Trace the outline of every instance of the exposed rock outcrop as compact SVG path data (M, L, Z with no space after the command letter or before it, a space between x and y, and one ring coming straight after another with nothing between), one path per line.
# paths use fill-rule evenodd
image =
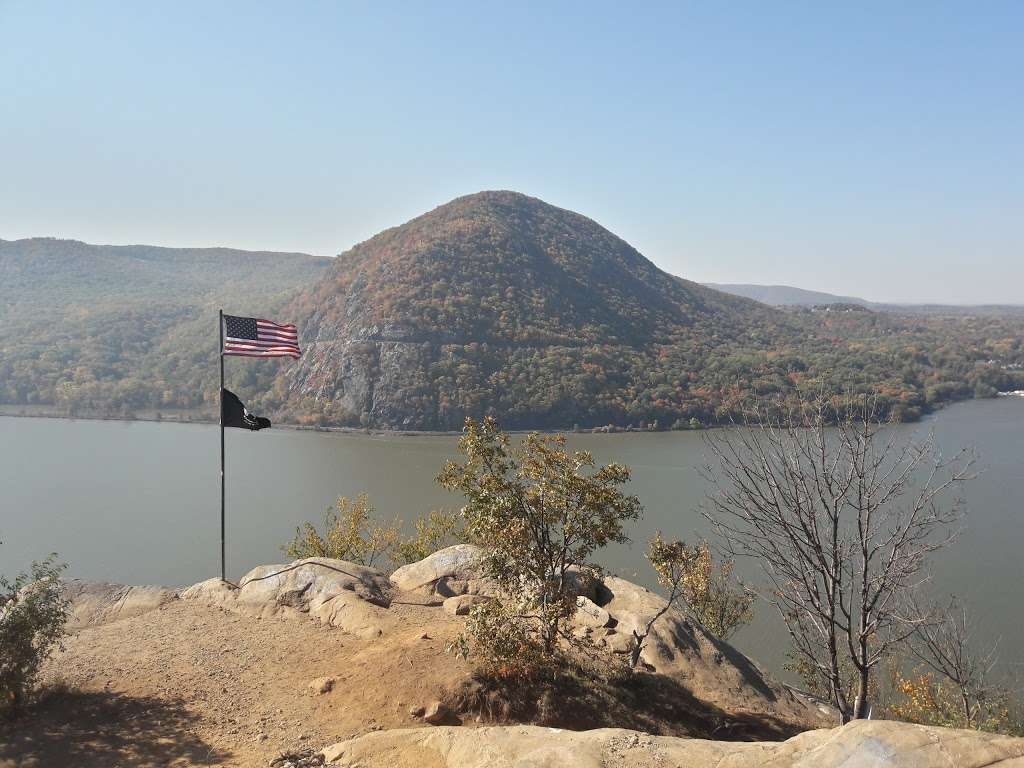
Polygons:
M471 544L458 544L440 550L417 562L400 567L391 576L391 581L403 591L414 592L442 601L448 598L465 594L495 596L499 593L497 588L485 575L479 563L482 552L479 546ZM591 570L572 567L566 575L568 589L574 594L583 596L592 601L597 599L599 579Z
M640 658L652 671L677 679L699 698L730 712L757 715L763 714L793 722L809 722L827 726L837 720L831 709L800 696L766 676L753 661L732 646L714 636L679 610L672 608L658 619L644 645ZM642 587L617 577L603 578L598 603L614 620L615 634L603 640L621 653L623 642L631 638L634 630L641 633L648 620L666 605L664 598Z
M213 578L182 591L182 598L262 617L285 616L307 614L323 623L366 639L376 638L395 625L395 619L387 612L395 588L385 575L374 569L345 561L326 558L311 558L292 563L260 566L252 570L241 579L239 588Z
M443 599L469 593L471 582L478 586L485 586L483 591L487 592L486 585L481 585L481 575L478 563L481 553L480 548L472 544L458 544L438 551L419 561L398 568L391 576L391 581L401 589L408 592L417 592L430 596L437 596Z
M375 732L325 748L323 752L327 764L352 768L521 768L654 768L712 766L727 768L981 768L985 766L1024 767L1024 739L977 732L882 721L856 721L840 728L807 731L784 742L728 742L658 736L618 729L605 729L577 732L530 726L468 728L439 727Z
M265 565L253 569L240 580L238 601L255 606L272 604L304 610L315 610L326 602L346 592L353 593L364 601L385 608L390 604L391 581L378 570L346 561L326 558L310 558L287 564Z
M396 571L391 580L378 570L340 560L316 558L254 568L236 586L213 578L181 591L182 599L252 616L309 619L371 642L400 628L401 620L389 607L394 597L405 591L404 603L410 595L426 596L428 604L444 605L436 620L445 621L440 615L465 616L472 607L493 595L478 569L479 549L470 544L452 546ZM751 660L676 610L669 610L654 626L640 657L647 670L668 678L710 709L749 721L763 722L783 733L809 727L832 725L838 720L830 708L795 693L767 677ZM581 571L573 573L572 591L578 592L574 634L619 655L630 651L633 630L638 630L666 604L663 597L615 576L596 581L591 574ZM142 613L174 599L175 592L161 588L73 584L75 626L86 626Z
M391 728L413 720L434 727L373 732L326 748L320 757L335 765L368 768L563 768L675 768L680 766L846 768L874 766L1024 768L1024 739L880 721L859 721L843 727L805 732L784 742L730 742L660 736L620 728L574 731L528 726L451 728L461 720L471 725L478 710L444 694L460 685L481 686L463 663L442 652L445 641L461 630L463 608L485 598L466 592L448 599L446 609L425 607L376 570L338 560L315 559L255 568L236 586L213 579L183 590L178 601L174 589L71 582L65 586L71 604L80 668L91 669L103 691L115 672L128 682L157 637L164 640L165 655L150 663L151 682L139 684L146 693L177 675L205 693L228 692L225 682L258 657L307 661L309 647L320 642L346 652L345 661L307 664L298 680L288 677L288 691L305 690L291 699L329 708L339 695L351 697L359 685L371 694L359 700L379 718L400 710ZM653 731L746 738L761 733L778 735L832 721L835 714L769 679L752 661L678 611L670 610L657 622L641 657L650 673L630 678L630 686L600 700L601 718L585 711L586 698L569 690L557 705L580 715L565 721L583 729L595 724L628 725ZM597 584L581 577L593 597L579 596L574 630L617 653L628 651L631 634L666 604L658 595L622 579L608 576ZM434 590L441 579L472 583L472 549L459 545L412 565L399 580L415 589ZM244 615L316 621L356 635L367 642L350 642L294 623L280 631L305 640L281 644L279 653L265 653L279 630ZM628 721L640 697L653 697L648 718ZM134 641L131 670L122 669L126 638ZM218 640L201 651L201 636L219 625ZM238 649L234 640L250 633L262 639ZM382 721L354 720L348 734ZM333 725L309 743L321 744L335 731ZM380 683L381 670L391 670L390 682ZM170 635L185 623L184 638ZM211 667L195 674L198 661ZM609 718L607 705L619 706ZM738 722L748 730L729 730ZM251 690L251 680L237 690Z
M64 582L64 594L71 602L71 612L67 626L69 631L77 631L87 627L100 625L142 614L155 609L177 598L176 590L159 586L131 586L73 579Z
M577 596L577 608L573 618L573 622L584 627L601 628L608 627L613 621L608 611L597 605L589 598L582 595Z
M476 605L487 602L491 599L480 595L473 595L467 594L447 598L442 605L443 609L452 616L464 616L469 614L472 608Z
M236 606L238 593L238 587L219 578L211 578L184 589L179 596L183 599L194 600L213 607L232 608Z

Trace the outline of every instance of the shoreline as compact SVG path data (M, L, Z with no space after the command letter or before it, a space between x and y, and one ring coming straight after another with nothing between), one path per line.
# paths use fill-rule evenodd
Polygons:
M175 415L158 418L154 415L118 416L89 415L75 416L48 411L33 413L25 412L26 406L0 406L0 418L27 418L71 421L175 424L186 425L218 426L219 422L203 418L183 418ZM272 429L305 432L332 433L378 437L456 437L462 434L461 430L421 430L368 428L333 426L310 426L288 423L274 423ZM575 434L598 435L625 434L653 434L669 432L696 432L739 425L709 424L696 429L680 429L649 430L632 427L597 427L575 430L571 427L548 429L513 429L503 430L510 434L527 434L534 431L544 434ZM978 400L978 397L944 403L923 415L918 421L905 423L923 423L949 407ZM1024 398L1024 389L1002 392L997 392L995 397L982 399Z
M218 426L220 422L199 418L156 417L143 415L134 417L92 415L74 416L52 412L31 413L19 412L7 411L4 406L0 406L0 418L33 418L72 421L141 423L157 423L211 426ZM365 428L333 426L308 426L288 423L274 422L271 429L305 432L332 433L378 437L456 437L462 435L462 430L424 430ZM622 434L652 434L670 432L696 432L724 427L728 425L705 425L698 429L667 430L654 430L631 427L598 427L575 430L571 427L547 429L507 429L503 431L509 434L528 434L535 431L544 434L585 434L589 435Z
M0 405L0 418L49 419L53 420L99 422L146 423L209 426L218 426L219 422L202 418L187 418L143 416L130 417L93 415L75 416L50 412L30 413L9 411ZM310 426L275 422L271 429L307 432L335 433L374 436L460 436L462 431L393 430L381 429L368 429L352 427L336 427ZM513 433L525 433L532 430L507 430Z

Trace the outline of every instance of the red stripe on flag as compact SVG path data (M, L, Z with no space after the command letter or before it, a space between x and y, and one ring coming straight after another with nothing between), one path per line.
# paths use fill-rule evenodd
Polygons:
M248 321L256 324L256 339L225 336L223 354L228 355L259 357L273 357L286 356L298 358L301 351L298 345L296 325L275 323L264 319L253 318Z

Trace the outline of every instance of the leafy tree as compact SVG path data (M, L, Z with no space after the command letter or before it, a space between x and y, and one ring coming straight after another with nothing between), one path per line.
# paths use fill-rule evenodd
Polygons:
M645 643L655 623L681 600L684 591L683 584L690 566L691 555L684 542L680 541L666 542L659 531L649 544L648 558L657 574L659 584L668 590L665 605L649 619L641 632L633 631L632 643L630 651L630 667L635 669L639 661Z
M15 715L20 713L35 684L42 664L50 653L61 644L70 607L69 601L63 594L60 576L66 566L56 563L56 554L40 562L34 562L28 572L19 574L11 581L0 574L0 675L0 713Z
M565 436L527 435L519 445L513 445L508 435L501 431L496 420L488 416L480 423L468 417L459 446L465 462L447 462L437 479L444 488L462 493L467 499L462 511L468 534L483 547L482 567L504 596L499 608L480 609L476 643L483 651L505 656L510 650L521 652L525 644L535 647L543 659L555 656L563 623L576 609L574 585L595 551L611 542L626 542L623 523L637 518L642 513L638 499L619 490L630 478L630 469L615 463L598 468L589 452L567 450ZM498 648L488 630L496 624L494 612L501 610L515 640Z
M966 711L960 686L951 679L925 666L920 666L907 673L895 669L893 674L891 702L886 709L886 717L908 722L957 728L969 728L1013 735L1024 735L1024 721L1021 716L1021 703L1008 688L994 686L976 699L976 691L971 691Z
M708 541L701 541L689 548L683 559L682 597L685 602L687 613L696 619L713 634L724 640L729 638L741 627L749 623L752 618L756 594L747 584L733 577L734 561L728 558L716 564ZM661 556L652 544L651 560L659 574L659 579L663 578L665 558L673 553L671 549L666 550L663 543Z

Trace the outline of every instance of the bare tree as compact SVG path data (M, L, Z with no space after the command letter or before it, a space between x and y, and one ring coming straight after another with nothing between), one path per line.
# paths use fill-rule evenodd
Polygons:
M965 607L953 598L947 606L935 607L919 613L933 620L922 620L917 624L910 646L911 656L951 683L956 689L964 725L971 728L978 728L989 707L1005 699L1006 691L991 681L991 672L997 661L997 641L983 650L979 649L974 637L973 623Z
M780 610L797 653L823 681L844 722L869 714L868 692L872 669L900 642L914 632L915 623L905 598L926 579L923 568L929 555L953 539L962 504L954 493L969 477L974 455L965 451L945 462L936 451L932 434L921 440L910 439L879 416L872 398L829 399L822 396L770 412L752 411L744 422L746 429L722 429L706 438L713 460L705 471L717 487L704 510L731 556L756 558L767 579L766 598ZM841 671L851 663L856 675L856 699L851 704Z

